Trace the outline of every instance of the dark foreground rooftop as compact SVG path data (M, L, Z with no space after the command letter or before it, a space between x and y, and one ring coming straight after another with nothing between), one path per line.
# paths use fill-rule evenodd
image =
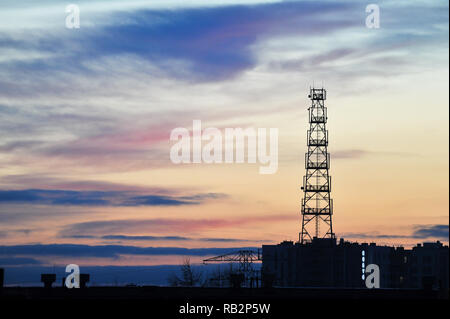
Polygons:
M269 300L328 299L394 299L398 300L407 299L448 299L448 294L441 291L412 289L343 289L321 288L241 288L238 289L228 288L174 287L145 286L141 287L92 287L81 289L70 289L59 287L52 288L34 287L4 287L0 298L4 300L19 299L115 299L143 299L167 301L174 300L208 300L213 301L218 299L236 301L256 300L260 301Z

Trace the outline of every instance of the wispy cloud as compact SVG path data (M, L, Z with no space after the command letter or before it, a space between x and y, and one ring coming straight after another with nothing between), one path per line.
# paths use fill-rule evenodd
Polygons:
M448 240L449 238L449 225L416 225L412 227L412 232L409 234L381 234L378 232L356 233L343 233L342 236L346 238L376 239L426 239L431 238L435 239Z
M371 239L397 239L412 238L412 236L411 235L407 235L387 234L380 234L377 232L358 233L354 233L348 232L350 233L341 233L342 237L346 238L350 238Z
M52 55L48 58L43 58L33 61L8 62L5 66L8 70L28 69L33 70L35 74L57 70L70 73L93 72L84 61L95 60L105 56L131 54L149 61L167 74L192 81L219 80L233 77L244 70L255 67L257 59L250 47L260 38L282 34L294 34L306 36L331 33L343 28L355 25L359 22L349 18L345 14L353 5L346 2L292 2L269 4L207 7L172 10L151 10L127 11L111 13L109 17L110 24L81 28L78 33L64 34L51 33L40 39L35 32L33 37L0 35L2 46L9 49L32 50ZM10 94L17 94L20 89L14 90L10 88L4 92ZM340 18L324 19L331 13ZM74 46L73 43L83 43L83 46ZM68 59L71 63L65 64Z
M342 159L359 158L366 155L370 153L369 151L358 149L355 149L351 150L342 150L331 153L331 155L333 158L334 159Z
M246 216L239 218L217 219L212 218L206 219L188 219L184 218L170 219L166 218L146 219L105 220L93 221L71 224L64 227L60 232L60 236L73 236L98 234L107 235L116 233L144 233L149 231L161 233L167 233L167 228L175 233L179 232L186 233L199 230L210 229L208 230L233 227L257 223L272 223L298 220L298 218L294 213L287 215Z
M449 225L419 225L414 227L413 237L416 238L438 238L446 240L450 239L449 238Z
M255 240L232 238L201 238L178 236L165 236L133 235L105 235L101 236L89 235L74 235L70 236L64 235L63 238L88 239L98 239L120 241L193 241L216 242L249 242L247 241L255 242L260 240Z
M167 139L170 129L178 126L176 119L189 108L186 101L176 102L172 96L186 96L185 87L201 89L200 84L212 84L208 98L223 101L224 97L216 98L216 81L226 86L232 78L238 87L250 87L238 81L240 76L257 69L276 74L280 72L295 72L316 77L337 77L340 84L372 76L384 79L387 75L407 72L419 65L417 54L434 52L448 39L448 32L443 25L448 23L448 2L442 1L429 5L422 2L407 6L408 13L418 13L414 21L404 14L405 4L383 3L383 28L369 34L364 25L364 7L352 1L292 1L238 5L201 5L191 6L180 3L175 8L161 4L154 6L119 4L112 6L93 0L92 7L101 6L101 23L90 15L83 15L83 27L75 32L66 31L62 23L56 28L34 26L16 31L0 32L0 92L5 98L0 105L0 112L7 120L0 122L0 153L9 155L1 158L0 165L27 167L35 163L51 163L49 169L63 169L69 165L75 170L88 169L92 171L130 170L166 166L169 162L166 149L159 148ZM366 156L364 151L353 150L335 154L337 158L352 158ZM39 52L25 60L16 58L30 52ZM22 8L11 5L9 9L21 12ZM235 86L230 85L233 97L237 95ZM253 91L243 92L254 99ZM272 40L281 46L272 48ZM234 111L228 111L226 116L232 117ZM426 62L435 60L427 58L419 61Z
M184 241L189 240L191 239L187 237L177 236L138 236L118 235L105 235L98 238L112 240L120 240L139 241Z
M387 156L402 157L406 157L417 156L416 154L412 153L399 152L383 151L375 151L360 149L350 149L348 150L340 150L332 152L331 155L334 159L358 159L367 156Z
M38 259L26 257L0 257L0 265L3 266L9 266L28 265L38 265L42 264Z
M26 245L0 246L0 256L13 256L17 255L26 256L58 256L81 257L116 258L120 257L120 255L139 255L143 256L162 255L182 255L199 256L218 255L241 249L251 249L256 250L256 247L209 248L193 248L171 247L140 247L134 246L112 245L90 246L92 245L60 244L52 244L44 245L38 244L36 245Z
M193 205L198 205L209 199L213 199L226 198L225 194L212 193L202 194L197 194L190 196L183 196L149 195L137 196L130 192L108 191L80 191L58 190L32 189L24 190L0 190L0 203L15 204L35 204L56 205L79 206L170 206Z
M74 179L44 174L15 174L11 175L3 175L0 182L4 185L3 189L9 188L14 190L23 189L28 185L28 189L57 190L89 191L112 192L135 194L144 194L148 193L171 196L175 194L186 193L187 189L173 187L169 188L154 186L144 186L111 182L106 181Z

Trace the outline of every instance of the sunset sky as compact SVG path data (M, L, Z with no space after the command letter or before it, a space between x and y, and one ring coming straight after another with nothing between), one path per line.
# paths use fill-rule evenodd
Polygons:
M449 108L448 1L373 1L380 6L380 29L370 29L365 26L367 1L264 1L252 0L140 1L74 1L80 8L80 29L66 29L65 1L21 1L3 0L0 9L0 266L51 265L149 265L178 264L182 255L191 255L194 261L241 247L254 247L297 239L301 226L300 204L308 124L309 86L326 87L334 210L333 225L337 237L352 241L409 246L421 242L439 240L448 244L449 195ZM191 130L193 120L201 120L203 128L279 128L279 167L275 175L259 175L259 164L173 164L170 160L170 131L180 126Z

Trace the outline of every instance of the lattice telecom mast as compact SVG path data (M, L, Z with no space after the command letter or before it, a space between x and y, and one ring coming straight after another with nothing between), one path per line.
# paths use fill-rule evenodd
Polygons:
M330 196L331 186L331 177L329 176L330 158L327 148L328 144L328 131L326 130L327 114L327 108L323 105L326 98L326 90L322 88L321 89L311 88L309 97L312 102L309 112L309 121L310 127L307 133L307 139L308 151L305 155L305 162L306 174L303 179L303 185L301 188L304 192L304 196L301 209L302 215L302 229L300 235L300 243L312 241L313 237L322 238L334 238L332 223L333 204ZM321 231L321 227L325 226L325 231Z

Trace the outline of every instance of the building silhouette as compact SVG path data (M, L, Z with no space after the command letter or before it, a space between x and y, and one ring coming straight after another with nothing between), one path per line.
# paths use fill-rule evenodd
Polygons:
M364 266L372 264L378 265L380 270L380 288L421 289L437 289L448 291L449 279L448 247L439 242L419 244L411 249L400 247L378 246L374 243L353 243L341 239L338 243L335 238L313 238L312 242L302 244L286 241L276 245L262 245L262 277L273 278L273 285L283 287L323 287L346 288L365 288Z

